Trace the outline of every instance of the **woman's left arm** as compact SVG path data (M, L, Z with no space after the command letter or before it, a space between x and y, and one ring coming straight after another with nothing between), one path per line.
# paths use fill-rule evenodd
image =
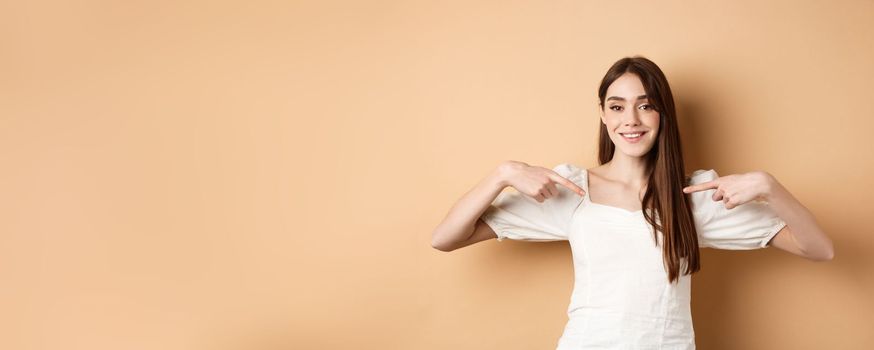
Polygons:
M787 224L771 240L770 245L782 250L816 261L827 261L833 259L834 254L832 241L818 225L812 213L801 203L771 174L761 171L756 171L747 173L722 176L711 181L686 187L683 192L688 193L716 189L711 198L715 201L723 201L727 209L731 209L739 205L755 200L768 202L769 206Z

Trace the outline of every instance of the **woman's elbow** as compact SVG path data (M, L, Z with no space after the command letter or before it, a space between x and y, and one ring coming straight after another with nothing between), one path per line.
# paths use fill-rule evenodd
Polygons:
M819 252L808 254L807 253L806 258L814 261L821 262L830 261L834 259L834 247L830 244L826 248Z
M452 248L450 244L449 245L438 230L432 231L431 240L431 247L440 251L449 252L453 250L453 246Z
M830 261L833 259L833 255L809 255L805 257L809 260L817 262L823 262Z
M445 252L451 251L451 249L445 245L435 240L432 240L431 243L431 247L437 250Z
M833 249L829 249L828 252L818 261L830 261L834 259L834 251Z

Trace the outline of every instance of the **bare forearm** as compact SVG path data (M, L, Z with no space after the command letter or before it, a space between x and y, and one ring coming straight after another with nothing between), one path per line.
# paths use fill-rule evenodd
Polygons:
M813 214L800 202L781 184L772 176L771 184L767 200L772 209L776 212L779 217L785 221L790 230L799 249L804 252L806 256L820 260L830 260L834 254L832 241L817 223Z
M447 246L466 240L472 235L477 220L497 197L506 186L504 169L505 165L503 163L494 170L460 198L450 209L443 221L435 228L432 234L432 246L436 247Z

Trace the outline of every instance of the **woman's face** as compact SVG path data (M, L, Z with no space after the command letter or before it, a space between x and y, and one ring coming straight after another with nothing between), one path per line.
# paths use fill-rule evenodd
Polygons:
M616 147L616 151L634 157L641 157L648 153L658 136L660 115L649 102L643 85L637 74L625 73L617 79L608 87L603 107L600 112L602 121L605 125L610 138ZM643 135L633 135L641 131Z

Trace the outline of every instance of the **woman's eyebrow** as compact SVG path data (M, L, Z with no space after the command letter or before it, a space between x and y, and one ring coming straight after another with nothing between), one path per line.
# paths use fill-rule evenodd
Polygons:
M606 99L607 101L614 100L625 101L625 99L621 97L617 96L611 96ZM636 98L639 100L648 98L647 97L647 95L641 95Z

